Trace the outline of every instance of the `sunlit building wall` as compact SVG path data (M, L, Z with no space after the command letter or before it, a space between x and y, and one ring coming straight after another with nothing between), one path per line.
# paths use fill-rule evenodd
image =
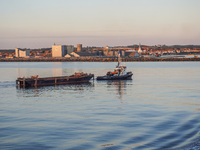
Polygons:
M81 52L82 50L82 44L77 44L77 52Z
M74 50L74 46L72 45L52 45L52 57L63 57L68 54L72 53Z
M25 49L16 48L15 51L15 56L18 57L26 57L30 56L30 51Z

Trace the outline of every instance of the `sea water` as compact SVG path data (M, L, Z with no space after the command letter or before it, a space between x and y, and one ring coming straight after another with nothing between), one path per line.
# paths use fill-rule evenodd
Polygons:
M4 62L0 62L0 149L48 149L87 150L102 149L125 150L129 149L144 150L181 149L187 150L192 149L200 149L200 62L126 62L127 71L132 71L133 75L132 80L122 81L100 81L92 80L88 83L84 84L75 84L22 89L17 89L15 81L17 77L29 77L32 75L39 75L39 77L44 77L68 75L78 72L94 73L95 77L106 74L107 71L111 71L116 67L116 62Z

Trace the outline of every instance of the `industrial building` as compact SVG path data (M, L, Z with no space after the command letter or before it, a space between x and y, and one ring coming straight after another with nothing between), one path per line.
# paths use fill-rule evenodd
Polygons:
M125 57L140 57L139 53L137 52L139 51L133 50L127 50L125 53Z
M82 44L77 44L77 52L81 52L82 50Z
M72 53L74 50L74 46L72 45L52 45L52 57L65 57L65 55Z
M117 57L119 53L120 53L120 54L122 57L125 56L125 51L124 50L112 49L110 50L104 50L103 53L104 56Z
M30 55L30 50L17 48L15 50L15 56L18 57L29 57Z

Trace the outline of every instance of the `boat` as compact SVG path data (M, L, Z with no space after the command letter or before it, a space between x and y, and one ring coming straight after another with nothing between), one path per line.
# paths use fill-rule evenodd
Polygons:
M127 67L126 67L125 63L124 65L121 64L121 60L120 53L118 55L118 63L116 67L113 72L107 72L107 74L103 76L99 76L95 79L100 80L131 80L132 78L133 73L131 72L126 72Z
M26 77L20 78L22 77L17 78L16 83L17 86L25 88L28 87L46 86L51 85L57 85L72 84L85 83L89 82L89 80L93 78L94 80L94 74L80 73L74 73L74 74L70 76L66 76L50 77L39 78L38 75L35 75L28 78L24 78Z

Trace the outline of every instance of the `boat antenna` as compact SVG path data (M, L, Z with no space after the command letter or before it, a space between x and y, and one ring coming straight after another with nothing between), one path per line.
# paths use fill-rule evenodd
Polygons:
M119 67L121 62L120 51L118 51L118 63L117 67Z

